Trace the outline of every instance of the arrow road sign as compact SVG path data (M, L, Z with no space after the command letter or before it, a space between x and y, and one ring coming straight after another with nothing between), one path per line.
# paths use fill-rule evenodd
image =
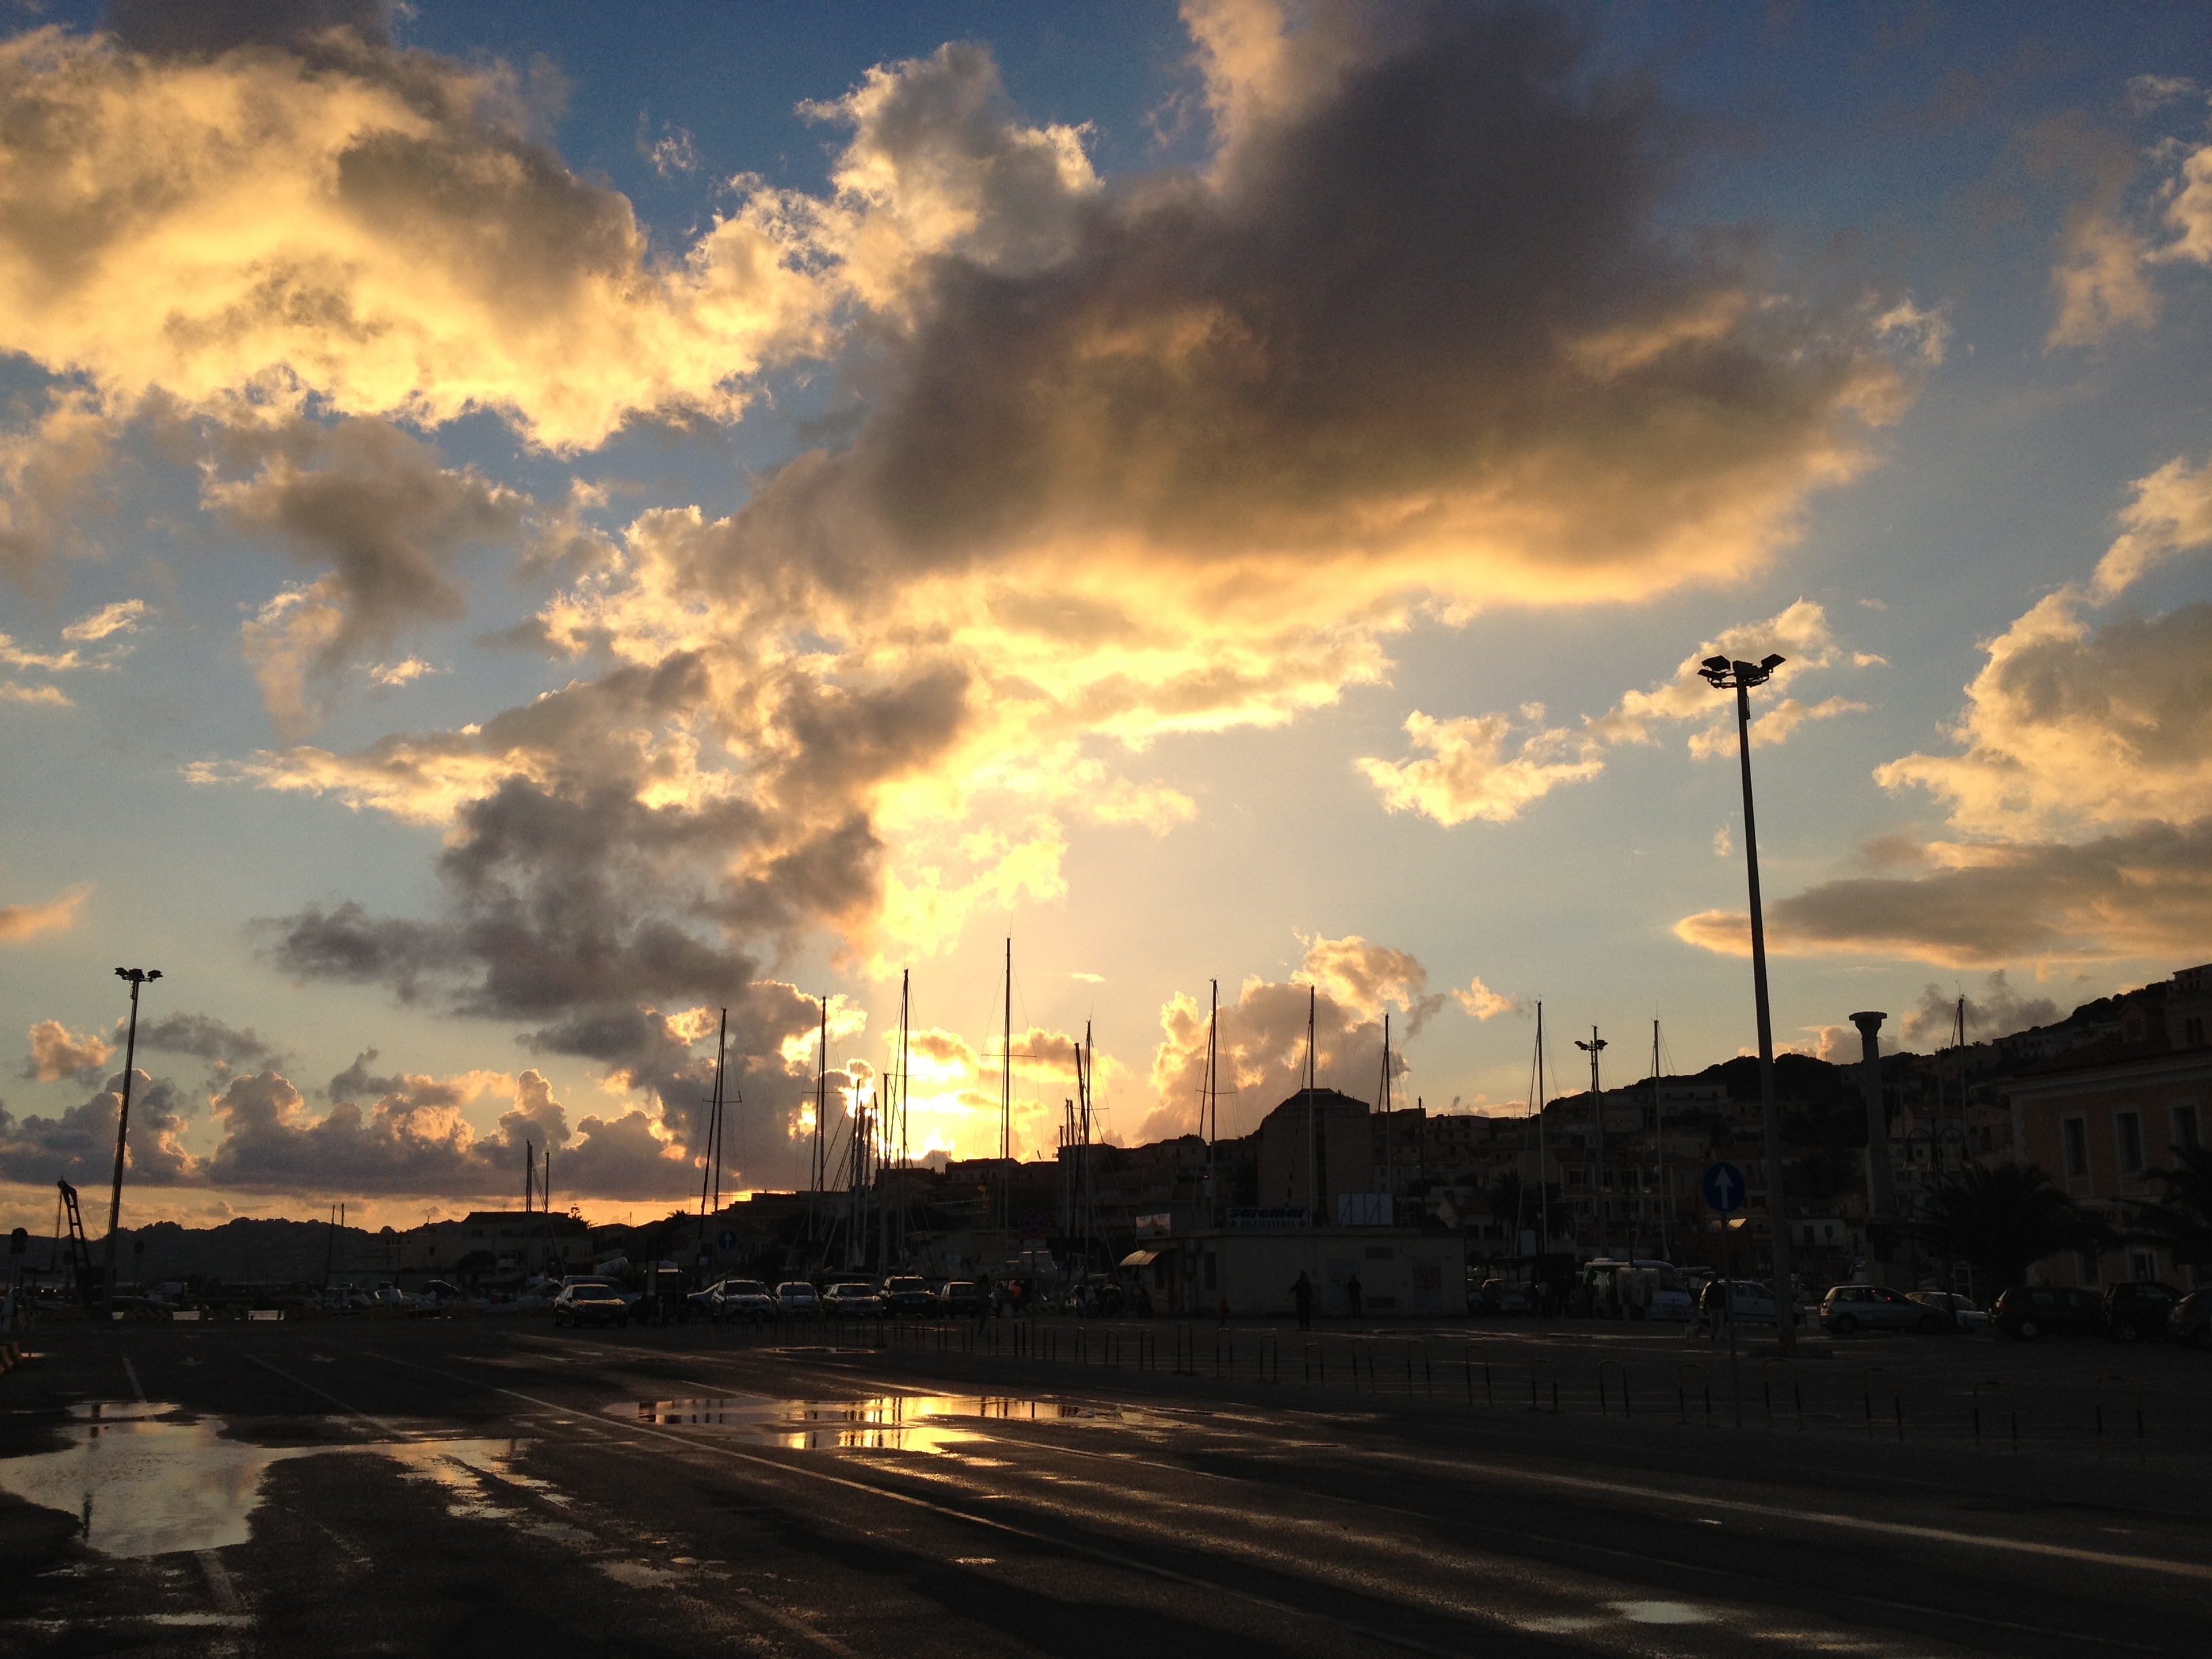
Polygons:
M1709 1165L1701 1176L1702 1193L1708 1206L1717 1212L1725 1215L1745 1206L1746 1182L1742 1171L1732 1163L1720 1161Z
M733 1249L738 1242L738 1237L733 1231L725 1230L718 1233L717 1243L720 1248L725 1250Z

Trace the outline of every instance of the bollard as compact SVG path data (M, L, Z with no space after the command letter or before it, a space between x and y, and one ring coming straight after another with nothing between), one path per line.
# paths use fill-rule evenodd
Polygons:
M2104 1391L2106 1383L2118 1383L2129 1389L2132 1396L2138 1460L2142 1461L2146 1455L2145 1424L2140 1384L2131 1376L2123 1374L2107 1374L2096 1379L2093 1393L2093 1401L2096 1432L2096 1455L2101 1458L2105 1454L2105 1430Z
M2016 1454L2019 1449L2018 1419L2016 1397L2011 1385L2002 1379L1984 1378L1976 1380L1972 1386L1972 1410L1974 1440L1978 1449L1982 1444L1982 1413L1981 1390L1986 1387L2002 1390L2006 1398L2009 1418L2011 1449Z
M1620 1379L1621 1397L1625 1418L1632 1418L1632 1410L1629 1395L1628 1377L1625 1363L1612 1358L1601 1358L1597 1366L1598 1393L1601 1415L1609 1415L1607 1379L1609 1372L1617 1370Z
M1705 1409L1706 1427L1713 1425L1712 1405L1709 1375L1704 1364L1698 1362L1683 1362L1676 1365L1678 1389L1678 1412L1680 1423L1686 1426L1686 1373L1694 1371L1698 1376Z
M1778 1364L1785 1367L1791 1390L1798 1432L1804 1431L1802 1382L1793 1360L1762 1359L1761 1384L1768 1429L1773 1428L1772 1368Z
M1869 1366L1863 1370L1863 1397L1868 1437L1870 1440L1874 1435L1874 1419L1872 1411L1873 1376L1878 1373L1887 1379L1895 1423L1896 1437L1901 1442L1905 1438L1900 1389L1896 1376L1887 1367Z
M1550 1414L1559 1414L1560 1407L1556 1369L1548 1357L1539 1357L1530 1363L1530 1412L1540 1412L1545 1409L1540 1403L1540 1381L1549 1381L1551 1396Z

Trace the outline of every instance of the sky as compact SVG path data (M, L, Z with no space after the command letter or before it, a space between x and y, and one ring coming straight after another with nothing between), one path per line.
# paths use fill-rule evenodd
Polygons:
M348 1212L392 1226L520 1198L525 1145L550 1152L556 1202L605 1219L693 1201L726 1010L727 1190L806 1181L825 1018L830 1129L890 1093L908 996L906 1153L994 1154L1009 1002L1016 1151L1049 1156L1087 1033L1101 1132L1125 1144L1194 1131L1217 994L1223 1133L1249 1131L1303 1074L1310 1007L1325 1084L1432 1110L1525 1111L1540 1002L1553 1073L1595 1026L1613 1082L1706 1066L1755 1044L1734 710L1693 672L1706 655L1786 660L1753 698L1757 821L1778 1044L1849 1057L1856 1009L1924 1051L1962 994L1984 1038L2212 957L2212 31L2179 6L1047 4L16 3L0 10L0 1223L50 1229L58 1178L106 1197L125 1066L125 966L161 969L140 1007L124 1223Z

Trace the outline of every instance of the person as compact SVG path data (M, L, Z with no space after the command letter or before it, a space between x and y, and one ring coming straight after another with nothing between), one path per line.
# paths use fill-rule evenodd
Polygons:
M1307 1273L1303 1269L1291 1289L1297 1311L1298 1329L1310 1329L1314 1287Z
M1355 1273L1346 1283L1345 1291L1348 1311L1351 1316L1356 1319L1364 1317L1363 1290L1359 1280Z

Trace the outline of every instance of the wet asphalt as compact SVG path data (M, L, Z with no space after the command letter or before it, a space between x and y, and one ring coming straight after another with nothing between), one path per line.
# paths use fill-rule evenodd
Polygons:
M1019 1339L1000 1326L836 1333L685 1328L568 1333L532 1320L46 1327L0 1389L0 1653L790 1655L1940 1654L2203 1654L2212 1650L2212 1357L2161 1349L2115 1358L2095 1345L2000 1351L1962 1342L1875 1342L1786 1366L1739 1357L1747 1418L1739 1431L1725 1357L1656 1334L1326 1334L1054 1323ZM2015 1452L2005 1414L2029 1418Z

